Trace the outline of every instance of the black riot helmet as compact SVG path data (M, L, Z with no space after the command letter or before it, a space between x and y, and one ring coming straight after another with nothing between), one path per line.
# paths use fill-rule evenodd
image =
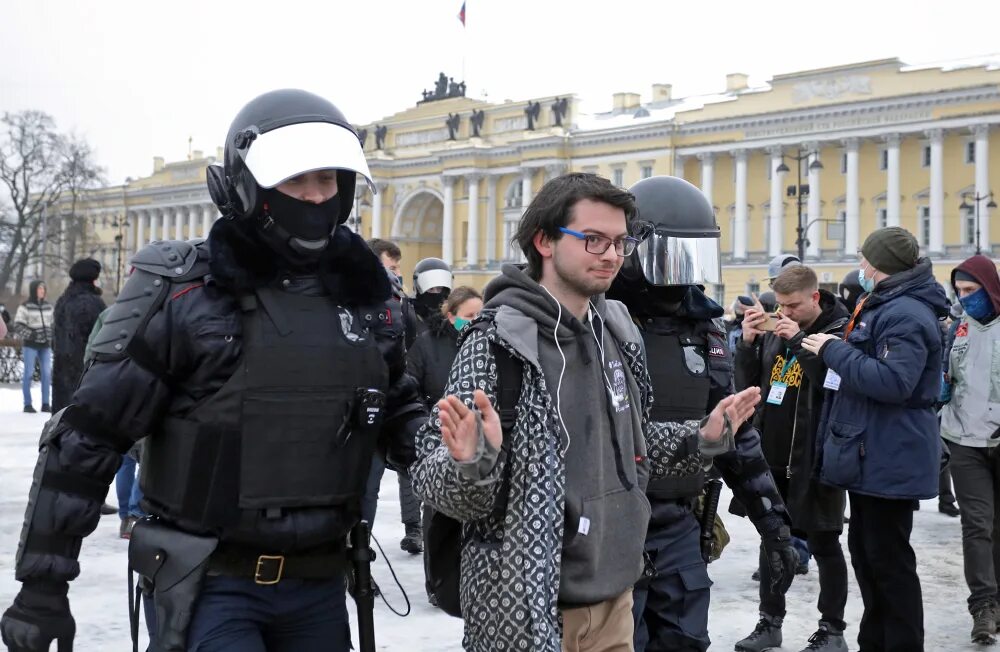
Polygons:
M858 300L864 292L860 284L858 274L859 270L855 269L848 273L838 287L838 298L842 303L850 312L854 311Z
M346 222L353 204L356 174L361 174L375 193L374 186L358 135L339 109L328 100L306 91L295 89L283 89L265 93L252 100L241 109L231 124L225 141L223 179L226 195L217 198L213 192L213 199L221 210L227 203L236 217L254 216L262 209L262 189L271 189L297 175L316 170L336 169L340 210L338 223ZM216 165L210 170L209 189L214 191L212 173L218 173Z
M643 284L651 287L701 285L720 282L721 272L719 249L720 233L711 204L699 189L682 178L669 176L655 176L640 181L630 188L637 204L639 223L645 232L636 234L643 239L633 254L626 258L619 275L623 281L631 285Z
M441 306L449 295L454 283L451 267L445 261L438 258L426 258L419 261L413 269L414 308L420 317L426 319L432 314L439 311Z

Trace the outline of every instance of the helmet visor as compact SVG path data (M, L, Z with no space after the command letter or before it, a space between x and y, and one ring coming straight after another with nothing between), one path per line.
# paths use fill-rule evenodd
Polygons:
M708 238L682 237L654 231L640 243L636 251L637 256L647 282L655 286L717 284L721 279L721 270L718 238Z
M289 125L260 134L253 140L248 150L238 150L247 167L262 188L273 188L294 177L308 172L325 169L336 169L353 171L365 178L373 195L376 191L359 139L351 130L335 124L322 122L308 122Z
M435 287L443 287L451 290L453 286L453 276L451 271L440 269L432 269L420 273L415 276L415 290L419 293L423 293Z

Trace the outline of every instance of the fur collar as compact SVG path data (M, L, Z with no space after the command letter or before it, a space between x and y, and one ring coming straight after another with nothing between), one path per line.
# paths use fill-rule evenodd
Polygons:
M391 295L390 280L381 263L362 238L343 226L338 226L331 238L331 242L318 263L318 275L322 284L335 300L351 305L370 305L387 301ZM266 285L276 279L281 270L278 255L259 239L251 220L223 219L216 220L207 239L210 253L209 267L214 280L220 285L235 291L247 291Z

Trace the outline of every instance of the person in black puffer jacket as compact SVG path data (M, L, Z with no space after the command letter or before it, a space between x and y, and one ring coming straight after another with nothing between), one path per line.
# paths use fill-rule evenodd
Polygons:
M68 271L72 282L56 302L54 313L52 408L57 412L68 405L84 371L84 356L87 340L99 315L107 306L100 297L101 289L94 284L101 272L101 264L92 258L77 260Z
M417 381L429 407L442 397L457 349L458 336L464 326L480 312L483 304L481 295L475 289L465 286L455 288L442 306L440 314L431 314L427 320L427 330L417 338L407 357L407 370Z
M482 296L475 289L465 286L453 288L438 314L431 313L426 322L426 330L418 336L407 356L407 369L409 374L416 379L420 392L429 409L443 396L452 365L458 350L458 337L464 326L477 316L483 306ZM431 508L425 504L423 508L423 536L426 541L426 528L430 524L433 512ZM437 600L429 584L425 585L429 603L437 607ZM428 557L424 556L426 577Z

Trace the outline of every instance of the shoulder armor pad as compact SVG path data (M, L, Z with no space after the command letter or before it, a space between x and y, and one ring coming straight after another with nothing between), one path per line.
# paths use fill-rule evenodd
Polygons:
M711 320L713 330L717 333L724 335L726 334L726 325L724 320L722 317L718 317Z
M122 288L115 303L111 307L106 315L101 329L95 338L92 349L94 355L120 357L124 355L134 335L142 330L152 316L164 302L171 284L161 276L150 272L137 266Z
M207 274L208 250L205 241L198 240L194 241L156 241L139 250L129 262L136 270L142 270L175 282L199 278Z
M150 244L135 254L130 262L134 269L105 317L102 327L95 338L92 350L95 355L111 358L124 356L135 334L143 331L149 320L164 302L169 293L171 285L203 277L208 274L208 250L203 242L163 241Z

